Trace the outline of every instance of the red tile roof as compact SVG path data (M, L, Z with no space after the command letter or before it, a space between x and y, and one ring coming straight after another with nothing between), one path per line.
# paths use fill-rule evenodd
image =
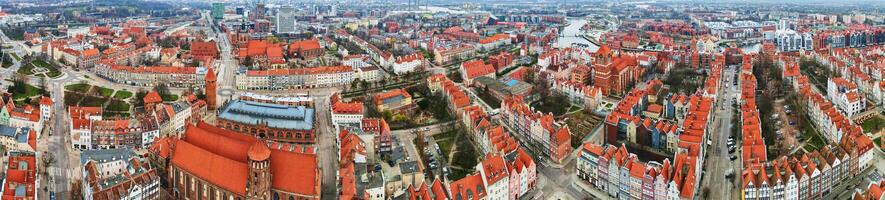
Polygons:
M462 63L462 67L463 71L467 74L465 74L468 79L472 79L477 77L482 76L496 72L493 66L488 64L485 64L483 60L471 60L473 61L469 61Z
M290 44L289 47L289 52L291 53L298 50L302 51L306 51L313 50L321 48L321 46L316 38L313 38L313 39L297 41Z
M501 180L508 177L506 169L504 158L500 155L492 154L487 154L483 160L481 164L482 165L485 176L484 178L489 185L496 183Z
M320 181L321 177L318 170L317 155L310 153L305 153L291 152L283 150L274 149L270 159L271 171L273 178L271 186L275 189L283 191L295 193L300 195L319 196L320 188Z
M460 197L463 200L478 200L482 199L487 195L485 192L485 188L483 185L483 179L479 173L477 173L472 175L468 175L461 179L454 181L450 184L450 190L452 194L453 199L460 199L456 197ZM468 198L468 194L472 194L472 198Z
M510 38L511 37L507 34L505 34L501 33L503 34L498 34L481 39L480 42L482 44L486 44L502 40L509 40Z
M378 105L382 104L385 99L401 96L404 98L411 98L411 96L408 92L403 89L395 89L389 91L376 94L375 94L373 98L375 102L375 105Z
M153 90L149 92L148 92L144 98L143 101L145 104L160 103L162 102L162 99L158 92Z
M277 145L272 150L264 143L251 136L216 127L201 122L196 126L188 124L183 139L176 140L171 156L171 161L173 165L210 183L240 195L245 195L249 169L248 163L250 158L256 159L265 158L269 148L270 170L273 180L271 181L273 189L309 196L319 196L319 176L316 157L311 150L304 152L297 147L286 145ZM294 148L296 152L288 151L290 147Z

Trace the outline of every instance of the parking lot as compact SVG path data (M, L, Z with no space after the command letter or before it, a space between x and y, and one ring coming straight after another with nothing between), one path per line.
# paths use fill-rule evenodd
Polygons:
M782 99L777 99L774 104L775 113L772 117L776 119L775 127L778 127L776 141L779 141L779 147L783 150L781 154L787 154L796 148L800 148L799 141L796 136L801 137L797 124L798 118L795 113L789 105L784 105L787 103Z

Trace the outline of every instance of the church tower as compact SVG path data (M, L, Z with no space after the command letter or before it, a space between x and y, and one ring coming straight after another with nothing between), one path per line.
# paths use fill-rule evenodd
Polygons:
M206 102L208 105L208 109L213 110L215 110L217 106L216 97L217 93L216 86L216 78L217 80L214 70L211 68L209 68L205 78L205 82L206 86L204 92L206 96Z
M256 140L256 142L252 144L247 154L249 159L249 177L246 194L247 200L265 200L271 197L270 186L272 178L270 172L269 160L271 153L270 149L261 140Z

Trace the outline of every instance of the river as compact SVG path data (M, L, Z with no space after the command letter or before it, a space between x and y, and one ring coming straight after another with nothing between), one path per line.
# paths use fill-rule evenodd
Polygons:
M585 19L575 18L569 18L568 21L569 25L564 28L559 37L554 47L563 48L572 46L572 44L576 44L587 45L590 50L595 52L599 47L587 40L579 36L583 34L583 31L581 31L581 27L582 27L589 22Z

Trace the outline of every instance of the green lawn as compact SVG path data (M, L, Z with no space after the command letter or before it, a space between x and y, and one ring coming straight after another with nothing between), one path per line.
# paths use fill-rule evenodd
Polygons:
M472 168L467 169L463 169L451 168L451 173L449 179L450 180L458 180L473 172Z
M102 115L104 118L109 119L125 119L130 117L130 114L127 112L103 112Z
M865 133L873 133L877 132L883 128L885 128L885 119L884 119L880 116L875 116L867 120L862 123L862 127Z
M86 96L81 100L80 105L80 106L93 107L98 107L102 106L104 102L106 102L107 99L100 98L91 96Z
M114 98L119 99L127 99L133 96L133 93L125 90L118 90L114 96Z
M115 90L103 87L95 86L99 94L104 97L111 97L112 94L113 96L114 91Z
M177 101L179 97L178 95L170 94L168 95L162 95L161 98L163 101Z
M42 60L36 60L31 63L32 64L36 66L48 69L50 71L46 74L50 77L57 77L61 75L61 72L54 66Z
M461 178L465 175L470 173L472 170L478 163L476 151L474 147L468 139L464 138L456 141L458 146L459 147L455 150L458 151L454 154L451 165L460 168L465 169L463 172L456 172L454 167L453 168L452 177L450 177L450 180L456 180Z
M66 106L77 105L78 102L82 99L83 95L80 93L73 92L69 91L65 91L64 100L64 102Z
M75 84L67 85L65 86L65 90L74 91L72 92L86 93L90 89L91 85L83 83L77 83L79 84Z
M11 61L5 60L2 63L2 68L8 68L12 66L14 64Z
M111 100L109 104L107 105L106 109L110 111L115 111L128 112L131 106L130 105L130 104L123 101L117 100Z
M49 71L45 74L49 77L57 77L61 75L61 72L54 66L42 60L35 60L29 64L25 64L21 66L17 72L21 74L28 75L33 75L32 69L39 67L47 69Z
M26 83L25 91L24 93L20 92L13 92L13 99L22 99L40 95L44 92L42 90L34 86L27 84Z
M818 149L826 145L826 140L821 136L815 133L806 131L802 133L804 138L806 139L806 143L807 143L806 147L810 146L814 149ZM812 149L807 149L810 150Z
M17 61L20 61L21 59L17 54L13 53L9 54Z
M17 71L17 73L25 75L33 75L32 68L33 70L34 66L29 64L23 64Z
M454 143L456 132L452 131L448 132L439 134L433 136L434 140L436 141L444 155L443 156L448 159L448 154L451 150L452 146Z

